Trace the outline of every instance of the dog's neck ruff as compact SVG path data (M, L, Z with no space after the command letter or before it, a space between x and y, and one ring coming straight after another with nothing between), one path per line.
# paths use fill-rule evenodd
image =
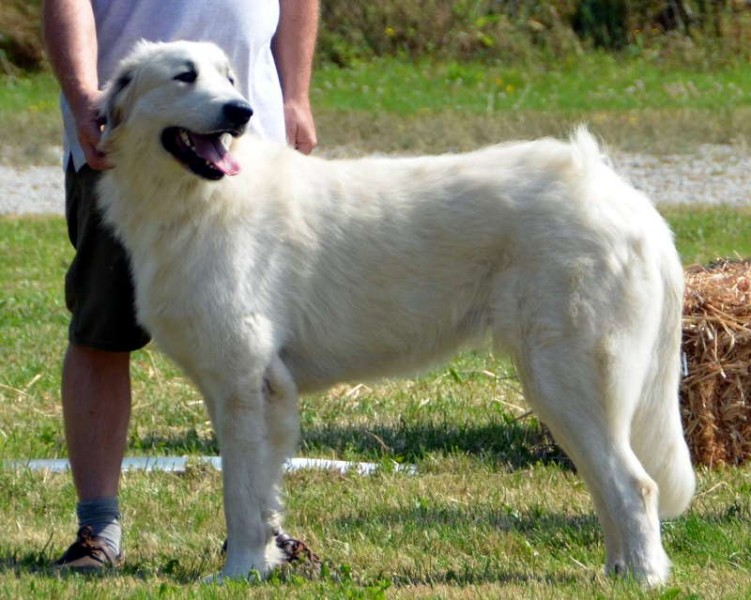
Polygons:
M144 158L136 153L114 156L114 169L105 172L100 184L100 206L104 213L106 220L114 226L121 238L142 237L144 226L165 231L169 230L179 223L190 223L196 211L196 204L209 202L214 188L221 183L199 177L190 172L165 154L162 165L163 169L155 169L143 164Z

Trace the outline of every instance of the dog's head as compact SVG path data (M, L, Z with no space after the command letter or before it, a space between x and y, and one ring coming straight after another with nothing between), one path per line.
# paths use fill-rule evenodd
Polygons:
M232 138L242 135L253 113L251 107L234 85L234 76L226 56L217 46L209 43L185 42L160 43L140 42L120 66L117 73L106 86L101 109L105 123L101 146L104 151L114 156L116 166L118 153L129 152L151 162L161 156L178 163L200 178L215 180L238 173L241 167L228 151ZM159 146L147 149L143 144Z

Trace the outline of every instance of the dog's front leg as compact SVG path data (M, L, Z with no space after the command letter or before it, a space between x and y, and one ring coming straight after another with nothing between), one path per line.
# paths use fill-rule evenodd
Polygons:
M274 485L273 474L269 468L270 450L269 446L263 392L263 381L259 378L258 382L246 383L223 395L214 406L216 431L219 441L222 458L224 493L224 506L228 537L226 564L220 576L235 578L246 577L254 570L264 577L272 565L266 563L265 548L273 533L267 521L269 490Z

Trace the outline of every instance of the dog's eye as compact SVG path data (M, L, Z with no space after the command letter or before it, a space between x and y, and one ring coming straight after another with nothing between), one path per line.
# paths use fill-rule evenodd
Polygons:
M198 76L197 72L194 70L189 70L179 74L174 77L175 80L187 83L194 83Z
M230 76L228 76L228 80L233 87L235 85L235 81L234 77Z

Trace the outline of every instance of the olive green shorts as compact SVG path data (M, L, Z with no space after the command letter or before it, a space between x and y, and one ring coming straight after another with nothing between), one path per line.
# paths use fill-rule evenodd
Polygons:
M76 252L65 278L65 292L66 304L72 315L69 328L69 339L71 343L107 351L124 352L136 350L146 345L150 339L148 333L138 324L135 313L134 292L128 255L126 251L102 220L96 205L96 186L100 173L86 166L76 172L71 161L66 173L66 215L69 238Z

